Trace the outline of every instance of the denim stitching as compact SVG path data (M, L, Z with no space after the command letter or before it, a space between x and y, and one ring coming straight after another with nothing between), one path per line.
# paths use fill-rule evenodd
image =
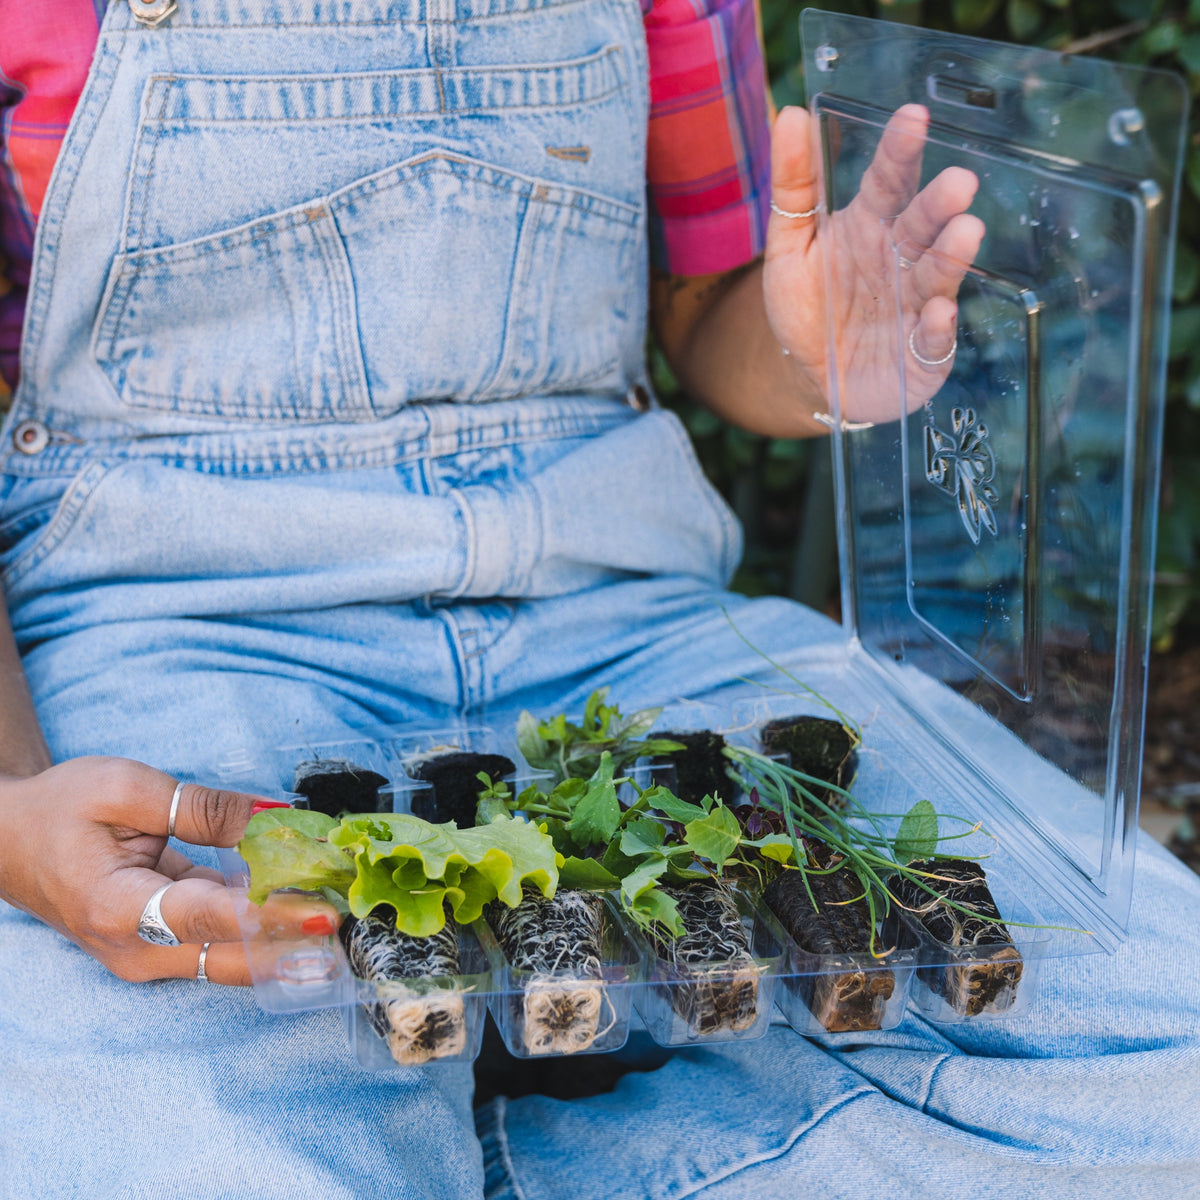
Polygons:
M15 420L18 409L24 409L34 390L35 364L42 351L41 325L49 308L60 263L54 236L61 230L62 217L73 196L84 151L78 147L82 140L85 148L112 96L111 84L119 63L124 34L114 38L99 37L92 68L60 151L43 204L35 236L32 276L29 283L22 340L20 384L8 420ZM39 262L50 260L51 271L39 270ZM110 40L118 43L115 54L108 54ZM98 106L94 98L99 91L101 100Z
M711 1186L728 1181L732 1177L751 1167L778 1160L791 1151L803 1136L810 1133L830 1117L857 1100L877 1094L874 1088L864 1087L845 1097L824 1111L814 1120L800 1129L794 1129L786 1140L771 1152L756 1158L744 1159L735 1165L728 1165L718 1174L711 1174L697 1184L687 1183L672 1186L665 1194L673 1200L684 1200L688 1197L699 1196Z
M96 460L70 482L58 505L56 513L33 544L4 569L0 571L0 580L11 587L36 567L59 545L76 525L81 514L101 483L117 464L104 460Z
M151 76L152 86L162 81L181 87L185 94L190 89L220 95L236 87L246 91L284 87L303 91L302 85L337 85L352 80L405 82L417 88L425 78L440 84L441 79L459 86L474 81L492 85L497 78L509 77L528 85L557 82L555 99L541 103L499 104L453 107L453 113L510 112L589 106L628 89L629 82L622 59L625 46L610 43L592 54L579 59L553 65L530 67L433 67L402 72L354 72L341 75L315 74L296 76L220 76L177 74ZM165 112L172 91L168 86L158 115L147 115L145 124L176 127L217 124L247 125L284 123L297 124L360 121L419 116L436 111L409 108L399 111L365 111L316 116L260 117L217 117ZM576 84L576 94L568 98L561 98L561 83L567 79Z
M493 1102L496 1110L494 1130L502 1163L508 1177L509 1182L517 1200L528 1200L518 1181L507 1136L506 1126L507 1100L502 1095Z

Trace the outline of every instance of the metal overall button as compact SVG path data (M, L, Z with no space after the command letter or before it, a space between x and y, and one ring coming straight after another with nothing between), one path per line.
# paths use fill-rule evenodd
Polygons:
M12 440L16 450L26 455L34 455L40 453L50 442L50 433L48 429L42 422L35 420L26 420L19 423L14 429L12 435Z
M128 0L133 17L140 24L151 29L156 28L167 21L177 10L176 0Z

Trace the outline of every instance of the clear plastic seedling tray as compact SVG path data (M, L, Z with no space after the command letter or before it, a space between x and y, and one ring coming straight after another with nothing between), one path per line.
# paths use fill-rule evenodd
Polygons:
M459 926L460 974L374 983L356 978L356 1003L343 1007L348 1042L359 1064L369 1071L387 1071L413 1066L426 1066L475 1060L481 1048L491 976L490 964L474 926Z
M789 654L788 665L807 688L855 720L863 735L853 793L864 806L892 819L920 799L980 830L957 847L984 860L991 889L1013 913L1028 912L1040 931L1011 930L1028 959L1008 1014L1029 1001L1037 962L1115 949L1124 938L1133 879L1174 231L1187 96L1181 80L1167 73L811 10L801 16L805 74L817 156L829 331L838 312L854 310L872 327L891 330L886 370L830 335L828 359L842 580L843 644ZM974 262L955 262L922 221L901 215L919 191L947 170L971 172L978 186L969 210L987 229ZM910 347L923 284L947 271L960 273L955 351L944 380L931 378ZM915 104L928 114L928 129L892 125L897 159L919 150L920 169L898 198L860 187L895 112ZM879 267L868 291L852 291L841 265L861 260L868 243ZM961 952L925 944L921 949L923 978Z
M637 930L632 934L644 960L644 979L635 992L635 1006L653 1041L666 1048L735 1040L753 1040L764 1035L770 1023L783 951L779 931L769 922L758 903L747 893L736 888L734 892L751 957L694 964L674 963L662 955L652 939Z
M496 773L493 781L506 783L516 794L535 780L545 788L549 779L548 773L533 769L520 753L513 728L464 719L453 723L426 727L410 726L392 731L383 740L383 753L394 770L407 779L442 757L461 754L504 757L512 764L512 769ZM437 803L436 788L432 791L411 796L417 807L408 810L428 819L436 819L432 805Z
M1013 1017L1028 1011L1038 994L1038 977L1043 960L1051 947L1051 937L1039 915L1001 883L994 880L990 887L997 906L1006 919L1005 928L1012 944L969 945L938 940L912 913L893 908L884 924L884 938L907 948L917 956L910 1003L926 1019L937 1024L956 1024Z
M237 783L242 790L251 790L251 780L262 794L286 801L300 808L319 808L298 787L304 786L302 776L329 775L360 771L364 780L379 776L379 785L353 789L354 812L411 811L413 804L420 806L419 797L430 792L428 784L409 778L389 759L384 745L377 739L364 736L355 738L336 738L278 746L266 754Z
M507 1050L518 1058L598 1053L619 1050L627 1041L633 992L642 974L641 956L613 907L605 901L599 975L587 977L569 969L535 972L514 968L486 922L481 922L480 939L492 964L491 992L488 998L489 1009Z

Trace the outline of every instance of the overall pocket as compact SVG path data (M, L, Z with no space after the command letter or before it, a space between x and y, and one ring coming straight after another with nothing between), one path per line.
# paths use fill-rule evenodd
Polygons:
M612 45L576 61L525 67L276 78L156 77L149 81L132 169L127 221L93 332L93 355L122 401L131 408L235 419L338 421L383 416L414 400L479 400L567 390L622 391L640 350L642 205L616 155L594 155L590 164L548 153L581 138L599 147L629 144L631 104L623 50ZM208 186L207 170L228 192Z

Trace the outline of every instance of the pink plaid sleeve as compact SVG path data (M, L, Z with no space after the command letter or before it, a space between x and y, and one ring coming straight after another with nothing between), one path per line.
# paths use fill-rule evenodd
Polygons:
M673 274L696 275L731 270L757 257L764 245L770 193L770 159L765 68L758 33L755 0L643 0L650 65L650 110L647 169L653 262Z
M105 0L55 0L54 4L0 3L0 381L16 382L18 352L35 226L58 151L91 64Z

